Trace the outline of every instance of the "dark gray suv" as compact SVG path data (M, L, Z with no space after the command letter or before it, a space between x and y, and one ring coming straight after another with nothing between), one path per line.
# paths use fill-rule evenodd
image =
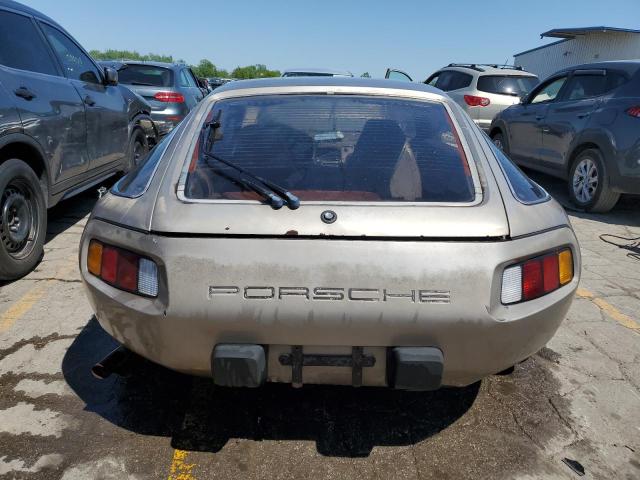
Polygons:
M490 135L495 144L521 165L569 180L569 197L578 207L588 211L605 212L613 208L622 193L640 194L640 61L614 61L582 65L563 70L549 77L523 98L521 104L512 106L498 114L491 124Z
M156 62L148 62L126 61L119 62L111 61L102 61L101 65L114 68L118 71L120 83L142 96L152 107L151 115L161 135L166 134L184 119L184 118L209 92L192 71L188 65L180 63L176 64Z
M26 274L36 265L42 254L46 228L47 209L59 201L94 185L119 172L128 171L145 152L156 135L150 116L150 106L136 94L117 84L117 71L97 66L83 48L57 23L33 9L12 1L0 0L0 280L14 279Z

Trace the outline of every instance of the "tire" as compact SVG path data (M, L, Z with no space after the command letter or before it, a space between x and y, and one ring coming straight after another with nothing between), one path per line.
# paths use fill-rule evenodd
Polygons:
M611 190L609 183L608 174L603 156L599 150L595 149L586 149L577 156L572 165L569 174L569 181L568 188L571 201L578 207L588 212L603 213L610 211L619 200L620 194Z
M38 178L33 170L24 161L17 159L10 159L0 164L0 280L13 280L28 274L37 264L42 257L47 225L47 214L44 194Z
M505 137L502 133L495 133L491 138L495 146L501 150L506 155L508 155L508 148Z
M136 127L133 132L129 143L128 160L125 173L127 173L136 167L149 151L149 145L146 136L142 130Z

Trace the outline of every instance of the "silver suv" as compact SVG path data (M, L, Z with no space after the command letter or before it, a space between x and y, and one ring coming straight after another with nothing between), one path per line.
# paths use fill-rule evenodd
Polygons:
M430 76L425 83L444 91L465 110L477 125L488 132L494 117L509 106L520 103L520 98L533 89L539 81L538 77L517 67L492 64L450 64Z

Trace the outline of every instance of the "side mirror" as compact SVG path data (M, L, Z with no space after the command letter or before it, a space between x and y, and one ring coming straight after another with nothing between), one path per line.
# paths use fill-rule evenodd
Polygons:
M524 94L520 96L520 104L524 104L528 103L528 99L529 95L528 94Z
M105 85L110 86L114 86L118 85L118 71L113 68L109 67L105 67L104 70Z

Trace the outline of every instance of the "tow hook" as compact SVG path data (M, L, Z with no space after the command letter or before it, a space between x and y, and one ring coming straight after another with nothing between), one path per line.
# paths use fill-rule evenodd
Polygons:
M134 353L130 351L123 346L119 346L91 368L91 372L94 377L101 380L106 379L114 373L121 376L126 377L131 375L133 365L139 357Z

